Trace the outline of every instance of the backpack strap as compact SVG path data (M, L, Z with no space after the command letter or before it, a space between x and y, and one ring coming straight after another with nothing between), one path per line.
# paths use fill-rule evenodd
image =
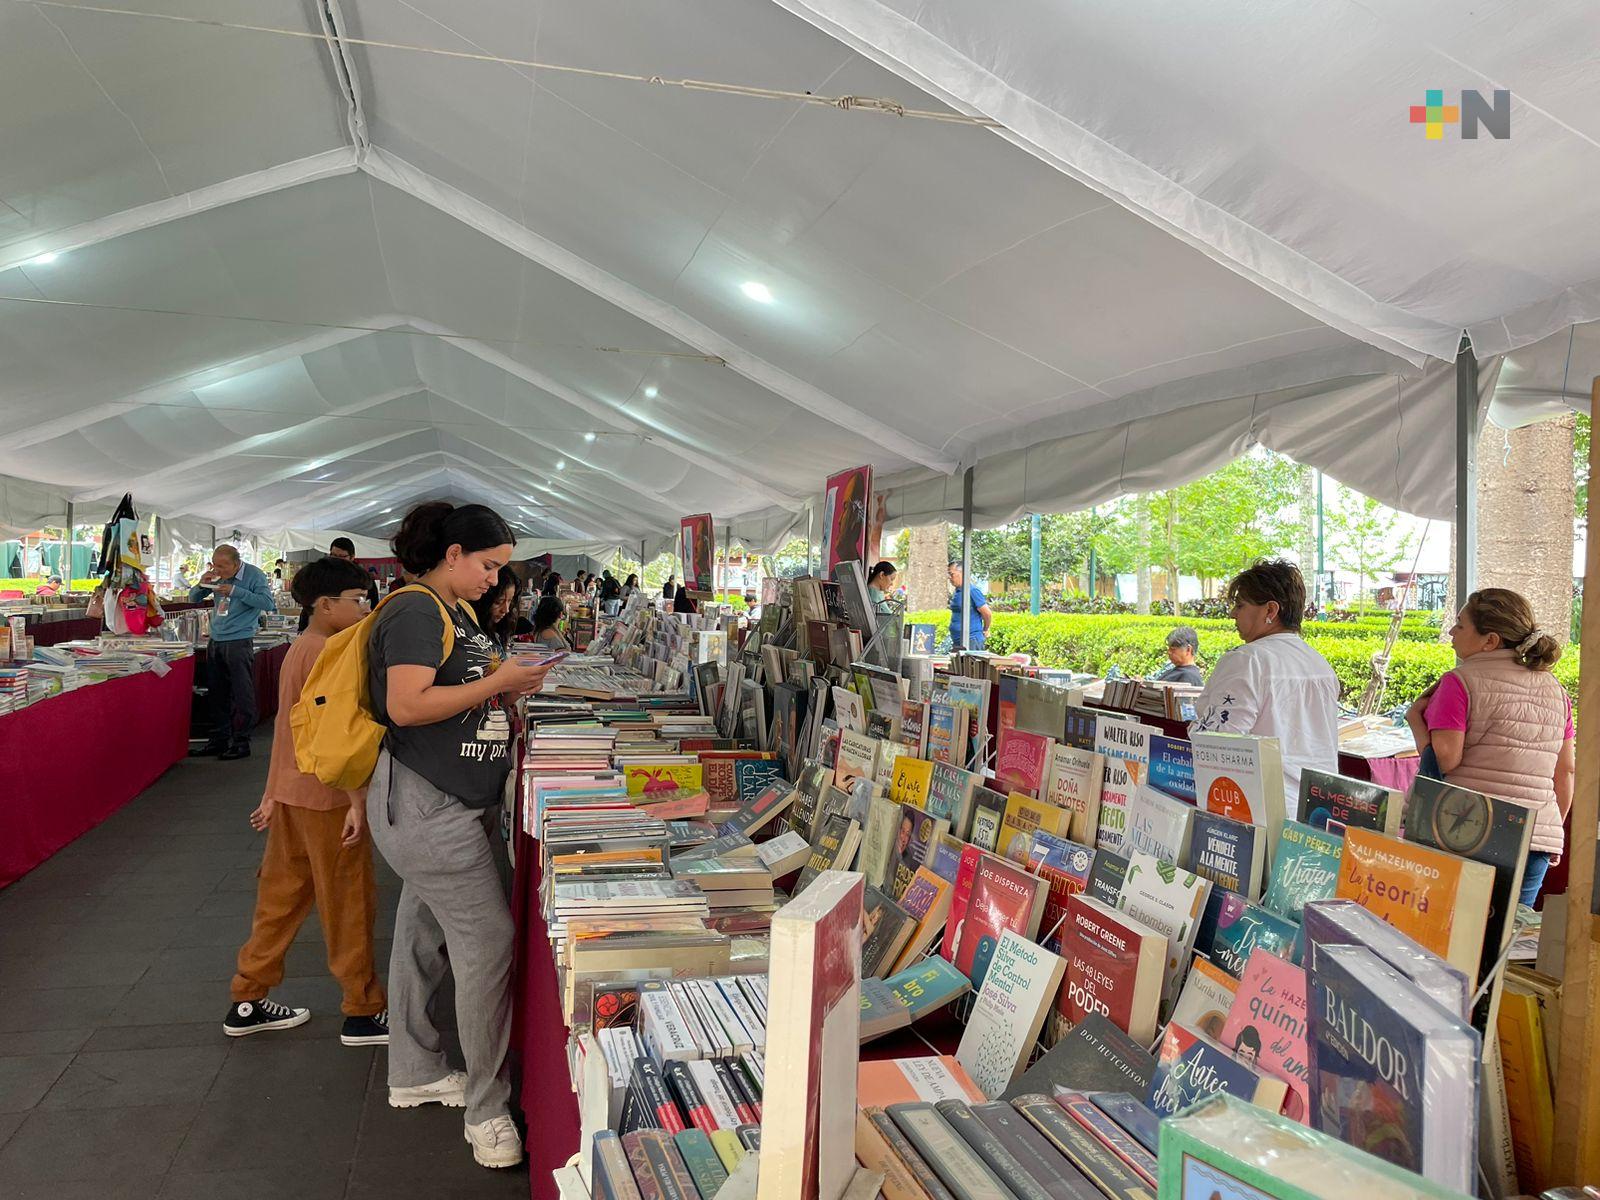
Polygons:
M374 618L383 607L397 596L408 593L419 593L430 597L439 609L443 624L442 652L441 665L448 660L453 651L455 642L455 621L442 599L432 589L420 584L408 584L382 597L372 614Z

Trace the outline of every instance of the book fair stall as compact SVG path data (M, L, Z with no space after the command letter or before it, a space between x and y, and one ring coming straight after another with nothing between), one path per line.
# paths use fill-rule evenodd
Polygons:
M1559 895L1537 916L1517 903L1532 827L1525 807L1408 772L1402 788L1357 754L1287 785L1277 738L1190 732L1181 719L1197 688L1126 681L1059 682L1018 657L927 653L926 635L872 606L849 521L826 524L828 574L765 580L758 614L744 619L711 599L687 615L637 595L525 705L525 751L509 813L517 844L518 1011L533 1196L776 1200L883 1196L888 1200L1136 1200L1155 1197L1536 1196L1557 1184L1556 1115L1593 1067L1562 1038L1576 1006L1570 957L1591 944ZM714 533L709 519L684 519L684 580L696 583ZM557 1103L551 1078L570 1080L571 1102Z

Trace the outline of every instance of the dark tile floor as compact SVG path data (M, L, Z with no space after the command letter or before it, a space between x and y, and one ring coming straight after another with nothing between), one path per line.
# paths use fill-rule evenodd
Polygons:
M320 928L314 913L290 952L277 1000L313 1009L313 1020L299 1029L235 1040L221 1034L235 954L249 927L261 841L246 824L265 778L269 740L258 735L253 759L236 764L204 759L181 762L133 803L0 894L0 1196L8 1200L184 1200L225 1196L303 1200L527 1197L527 1169L495 1172L475 1166L462 1136L462 1111L430 1107L401 1111L386 1105L385 1051L340 1045L339 988L326 973ZM387 967L398 881L379 857L380 911L376 932L380 973Z

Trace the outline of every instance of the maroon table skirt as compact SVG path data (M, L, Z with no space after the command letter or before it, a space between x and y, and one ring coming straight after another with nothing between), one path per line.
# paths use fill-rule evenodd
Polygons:
M0 889L6 886L120 809L187 753L194 658L176 661L165 678L147 672L84 687L0 717Z

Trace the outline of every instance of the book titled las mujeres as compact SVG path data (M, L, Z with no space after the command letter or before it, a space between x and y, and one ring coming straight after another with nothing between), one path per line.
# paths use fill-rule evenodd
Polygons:
M1437 1005L1370 951L1358 946L1319 946L1310 976L1310 1085L1313 1125L1368 1153L1465 1194L1474 1191L1477 1150L1480 1036L1468 1023Z

